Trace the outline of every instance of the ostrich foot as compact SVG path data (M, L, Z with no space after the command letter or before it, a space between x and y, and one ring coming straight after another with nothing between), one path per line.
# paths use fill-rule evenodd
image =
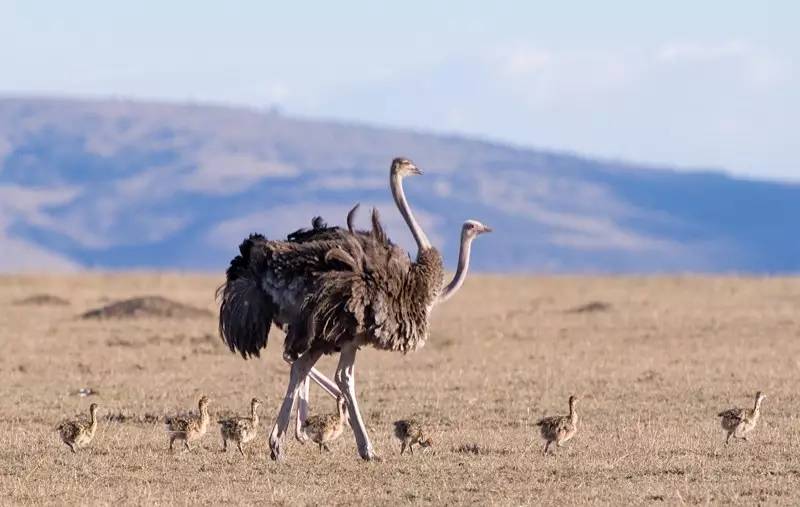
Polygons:
M376 454L371 446L363 448L359 446L359 454L361 458L365 461L381 462L382 458Z
M295 439L299 442L304 445L309 441L309 438L305 431L301 429L298 429L295 433Z
M270 445L270 458L274 461L278 462L282 462L284 458L283 454L282 445L281 441L276 439L270 438L269 447Z

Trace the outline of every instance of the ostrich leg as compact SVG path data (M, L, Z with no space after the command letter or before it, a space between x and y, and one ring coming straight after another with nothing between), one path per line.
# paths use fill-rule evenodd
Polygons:
M321 351L312 349L298 358L292 365L286 394L274 426L269 437L269 443L271 451L271 459L278 461L282 459L282 448L283 438L288 428L295 399L302 382L304 381L314 365L322 355Z
M308 387L308 379L314 380L324 391L332 397L336 398L341 394L336 384L321 373L315 368L311 368L306 379L301 387L299 394L299 404L297 414L295 437L301 442L306 443L307 437L302 429L308 414L308 398L309 394ZM288 356L284 356L284 360L291 365L293 363Z
M336 384L315 368L312 367L308 374L308 377L315 381L321 388L333 398L337 398L340 394L339 389ZM284 360L291 365L295 363L286 356L284 356Z
M355 392L355 377L354 370L357 347L353 342L342 347L335 377L341 391L346 401L350 421L358 447L359 455L365 460L372 460L376 458L363 421L359 410Z
M301 383L298 395L298 403L295 432L295 438L300 442L304 444L308 441L308 437L303 428L305 422L308 416L309 408L309 397L310 371L309 374Z

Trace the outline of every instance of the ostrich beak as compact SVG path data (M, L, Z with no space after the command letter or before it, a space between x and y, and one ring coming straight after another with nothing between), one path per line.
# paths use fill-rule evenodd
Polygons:
M424 174L423 171L418 168L414 165L412 163L409 168L410 174L415 175L422 175Z
M491 227L484 225L482 230L481 233L488 233L493 232L493 229Z

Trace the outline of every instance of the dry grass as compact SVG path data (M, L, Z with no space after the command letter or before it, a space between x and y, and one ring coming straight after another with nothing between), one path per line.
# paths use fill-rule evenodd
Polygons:
M359 399L382 463L360 462L350 433L333 444L331 454L291 441L283 465L268 461L266 435L286 386L287 368L280 359L280 335L274 335L265 359L245 361L229 352L216 337L214 316L180 319L81 320L79 314L108 302L149 293L215 312L214 289L220 280L213 277L139 274L41 278L0 277L0 343L0 497L2 503L179 503L386 504L409 503L458 504L698 503L721 502L793 504L800 493L800 438L797 414L800 407L800 279L721 278L527 278L473 277L459 296L436 312L431 340L422 351L406 356L371 350L362 351L358 361ZM212 412L245 412L251 396L264 398L262 435L247 448L245 460L237 453L219 454L220 438L215 426L193 453L169 453L161 424L152 420L169 413L193 409L201 392L210 395ZM569 393L580 394L583 422L578 436L554 457L542 457L534 421L544 414L563 413ZM732 405L750 404L757 388L768 393L762 421L749 442L725 447L715 414ZM72 456L51 430L62 417L84 411L93 400L102 404L99 432L91 448ZM422 417L434 431L435 448L402 458L390 427L395 419ZM69 300L69 306L10 306L14 302L42 292ZM335 403L314 390L311 404L320 411L332 411ZM593 302L603 302L603 311L569 312ZM89 386L100 394L84 398L70 393ZM335 359L324 358L321 369L332 372Z

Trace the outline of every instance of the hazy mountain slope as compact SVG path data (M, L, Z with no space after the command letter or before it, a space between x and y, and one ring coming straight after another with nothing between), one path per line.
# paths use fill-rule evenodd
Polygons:
M407 181L409 199L433 238L451 262L455 259L459 226L465 218L479 218L498 231L477 241L474 267L494 271L673 271L680 270L778 272L800 271L800 240L795 223L800 214L800 185L744 181L713 173L687 174L510 147L459 138L284 117L276 114L218 107L107 101L7 99L0 101L0 270L41 262L43 269L70 269L77 265L112 268L145 267L223 270L243 235L256 230L275 238L308 223L315 213L340 224L353 202L379 206L393 236L408 245L410 239L392 202L386 185L390 158L401 153L414 159L426 174Z

